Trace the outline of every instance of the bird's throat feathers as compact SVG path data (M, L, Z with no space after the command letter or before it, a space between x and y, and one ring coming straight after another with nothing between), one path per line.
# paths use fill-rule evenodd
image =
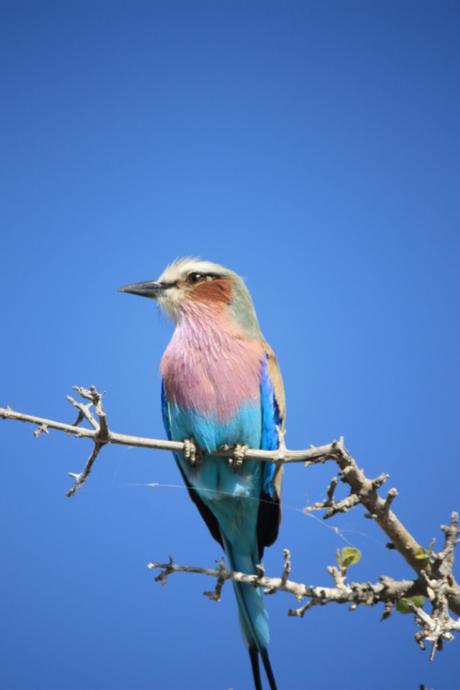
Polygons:
M259 399L260 376L261 364L265 351L263 338L248 336L233 318L229 305L230 294L224 280L202 284L199 294L195 289L194 299L184 300L174 334L161 361L161 371L164 381L168 402L186 410L191 410L217 421L227 421L237 414L242 406L250 403L257 404Z

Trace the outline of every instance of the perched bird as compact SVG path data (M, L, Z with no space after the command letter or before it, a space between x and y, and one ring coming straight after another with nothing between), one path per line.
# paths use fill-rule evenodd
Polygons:
M232 570L255 574L265 546L272 545L277 536L280 519L280 496L282 473L273 463L244 458L244 447L272 450L278 447L279 431L284 429L285 405L282 378L274 353L262 335L250 295L241 277L223 266L194 258L178 259L167 267L158 280L127 285L121 291L155 299L176 323L174 334L161 360L163 418L168 437L173 440L189 441L188 450L197 449L198 459L194 461L194 453L174 455L191 497L213 536L223 547ZM262 690L259 662L261 656L271 690L277 690L267 650L269 639L268 617L260 590L246 584L234 583L242 635L248 648L256 690ZM235 447L234 457L230 459L211 455L213 451L226 446Z

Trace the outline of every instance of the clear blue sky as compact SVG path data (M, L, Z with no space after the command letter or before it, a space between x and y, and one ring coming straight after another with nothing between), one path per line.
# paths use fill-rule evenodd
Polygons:
M0 404L70 422L73 416L64 398L74 383L107 390L106 405L113 430L163 437L160 410L158 364L172 329L149 302L116 293L122 284L156 277L172 258L190 254L224 263L247 278L265 334L279 355L288 396L288 443L292 448L328 442L341 434L370 477L386 470L400 493L394 509L425 546L459 505L458 425L459 415L459 344L460 10L459 2L7 2L0 3L1 98L0 185L2 336L0 343ZM2 466L0 488L1 690L249 690L250 674L229 586L218 606L201 595L212 583L196 576L176 576L163 588L153 582L146 563L173 555L178 562L209 566L221 555L182 488L172 457L121 447L105 449L87 486L73 499L64 498L71 481L65 473L81 469L90 444L54 433L34 440L31 428L5 421L0 424ZM450 643L432 665L416 646L411 616L396 615L380 624L380 610L316 609L300 621L285 616L293 601L281 594L268 599L272 634L271 654L281 690L417 690L420 683L436 690L457 688L460 640ZM334 521L341 534L302 514L302 507L323 497L333 467L304 470L301 466L286 469L283 527L277 544L265 553L267 572L280 573L283 546L293 549L293 578L325 585L336 548L350 542L364 553L351 575L357 579L411 575L399 556L385 549L385 536L357 510Z

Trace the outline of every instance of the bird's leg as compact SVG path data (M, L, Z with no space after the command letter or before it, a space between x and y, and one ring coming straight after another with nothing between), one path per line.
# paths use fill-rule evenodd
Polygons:
M183 441L184 445L184 456L189 462L192 468L199 462L201 456L201 452L193 439L186 439Z
M236 444L232 451L232 456L229 457L228 461L230 466L232 466L236 471L242 467L245 456L249 446L244 444Z

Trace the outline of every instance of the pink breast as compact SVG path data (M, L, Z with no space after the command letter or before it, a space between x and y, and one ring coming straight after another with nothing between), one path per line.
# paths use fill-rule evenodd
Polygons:
M221 315L209 318L209 314L202 318L184 319L178 324L172 339L161 360L161 373L164 379L168 401L176 404L185 409L194 410L207 416L215 416L223 422L235 415L241 405L252 401L257 402L259 398L260 374L260 365L264 350L262 342L255 339L243 338L241 333Z

